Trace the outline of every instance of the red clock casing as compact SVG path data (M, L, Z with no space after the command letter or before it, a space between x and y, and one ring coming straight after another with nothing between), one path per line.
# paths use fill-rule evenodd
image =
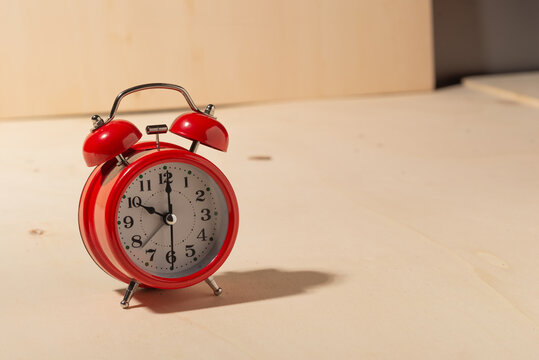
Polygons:
M167 289L181 288L193 285L207 279L222 265L229 255L233 247L237 234L239 221L238 204L232 187L223 173L212 163L206 159L179 146L169 143L161 142L160 149L156 149L155 142L145 142L136 144L123 154L131 159L129 166L125 167L118 166L115 158L95 167L84 187L79 204L79 226L82 239L88 252L95 262L108 274L126 283L134 279L143 286L148 287ZM204 267L192 274L178 278L167 278L156 276L144 271L134 264L123 249L119 239L116 217L121 197L127 187L138 174L152 166L171 161L181 162L195 166L207 173L218 185L226 200L228 212L228 225L225 239L217 255Z

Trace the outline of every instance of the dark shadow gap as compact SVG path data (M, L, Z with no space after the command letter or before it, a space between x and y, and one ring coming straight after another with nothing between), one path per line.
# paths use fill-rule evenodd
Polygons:
M214 277L224 293L218 297L214 296L211 290L204 282L188 288L172 290L150 289L139 289L135 294L132 300L130 309L145 307L156 313L172 313L247 303L302 294L313 290L318 287L325 286L335 281L336 275L328 273L307 270L291 271L275 269L262 269L249 271L218 273ZM117 289L117 291L122 297L126 289Z

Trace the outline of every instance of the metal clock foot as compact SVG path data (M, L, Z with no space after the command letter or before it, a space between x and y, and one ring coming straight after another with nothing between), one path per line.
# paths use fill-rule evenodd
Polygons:
M218 296L222 294L222 288L219 287L213 277L214 276L209 276L205 281L210 287L213 291L215 296Z
M134 294L134 293L137 289L139 285L139 284L136 280L132 279L131 280L125 293L123 299L121 303L122 308L126 309L129 307L129 303Z

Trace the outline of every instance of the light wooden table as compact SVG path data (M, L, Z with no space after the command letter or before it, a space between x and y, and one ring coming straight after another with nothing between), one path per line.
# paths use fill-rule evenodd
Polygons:
M432 93L217 108L216 114L229 130L231 140L228 154L201 147L201 153L222 168L235 188L240 206L240 230L236 247L216 277L225 293L215 298L205 284L174 291L138 291L127 311L118 306L125 286L100 271L86 254L77 229L77 208L80 191L90 171L82 161L81 146L90 126L89 117L0 122L2 247L0 253L3 291L0 301L0 359L140 359L145 358L202 359L539 359L539 110L458 86ZM164 122L169 124L178 113L154 113L125 116L140 126ZM250 156L269 156L272 160L251 160ZM164 138L187 144L171 133Z

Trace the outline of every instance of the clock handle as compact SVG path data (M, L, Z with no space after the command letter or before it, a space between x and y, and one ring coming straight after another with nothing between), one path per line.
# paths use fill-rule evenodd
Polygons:
M142 90L153 89L167 89L174 90L179 92L183 95L189 106L193 111L199 113L204 114L196 105L192 99L187 91L182 87L177 85L166 83L149 83L132 87L124 90L118 94L114 102L108 118L104 123L106 124L114 119L117 110L121 101L124 97L128 95Z
M88 166L96 166L116 156L119 161L127 166L128 162L121 154L136 143L142 136L139 130L132 124L124 120L113 121L121 101L125 96L142 90L153 89L168 89L180 92L184 97L193 112L181 115L175 119L170 129L172 133L184 137L193 141L190 151L195 152L199 143L221 151L226 151L228 146L228 134L224 126L217 121L214 115L214 106L210 103L203 113L193 101L188 92L181 86L165 83L148 83L128 88L118 94L112 106L109 116L105 122L99 115L92 116L93 128L90 134L86 139L83 146L83 155Z

